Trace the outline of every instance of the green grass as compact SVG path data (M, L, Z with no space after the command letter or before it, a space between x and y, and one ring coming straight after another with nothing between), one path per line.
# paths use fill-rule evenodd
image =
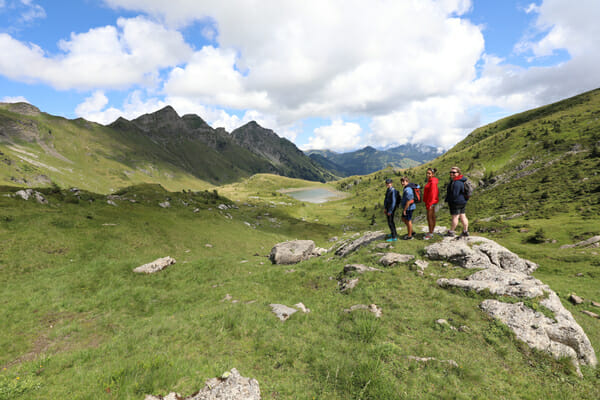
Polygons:
M345 259L326 256L291 266L272 265L266 257L274 244L291 238L314 239L320 247L330 247L329 238L364 230L385 228L381 217L374 226L354 205L364 200L355 197L319 205L299 202L272 192L291 183L282 178L263 176L265 198L246 206L241 198L237 209L219 210L217 205L232 203L219 195L230 189L197 193L167 192L155 185L122 189L116 207L107 204L105 197L84 192L78 200L67 192L45 191L51 204L44 206L14 198L0 196L0 276L1 282L0 399L80 398L85 399L143 399L145 394L194 393L210 378L236 367L243 375L258 379L263 399L303 399L526 398L598 398L599 372L583 366L584 379L578 378L569 364L525 347L505 326L486 317L478 308L482 296L438 288L438 277L465 277L469 272L432 261L423 277L408 263L385 269L378 264L378 251L369 246ZM541 265L536 275L565 298L570 290L590 299L598 296L591 251L558 251L558 243L530 244L523 240L522 226L543 227L548 237L554 236L553 220L503 221L506 230L489 236ZM362 263L383 268L385 272L359 275L359 285L348 293L339 293L336 279L346 263ZM132 269L166 254L175 258L177 263L156 275L135 275ZM302 301L312 312L296 313L284 324L271 313L269 303L292 305ZM600 344L597 323L566 303L597 349ZM422 257L424 242L396 243L394 251ZM366 311L343 312L352 305L376 303L384 312L379 320ZM454 327L467 326L468 332L459 332L434 323L444 317ZM409 356L437 358L427 363L409 360ZM555 237L562 243L573 239L567 231ZM157 205L169 197L172 207L164 210ZM586 229L593 231L594 221L587 221ZM272 200L293 205L272 206ZM452 367L446 360L454 360L460 367ZM230 193L243 194L242 186ZM245 189L253 197L251 183ZM236 302L224 300L228 293ZM384 196L382 187L375 195Z

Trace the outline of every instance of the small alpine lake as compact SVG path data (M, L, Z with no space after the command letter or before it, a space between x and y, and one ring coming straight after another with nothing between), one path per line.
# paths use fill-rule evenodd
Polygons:
M343 198L348 194L331 189L325 188L310 188L287 189L283 189L279 190L279 192L290 196L300 201L314 203L324 203L331 200L335 200Z

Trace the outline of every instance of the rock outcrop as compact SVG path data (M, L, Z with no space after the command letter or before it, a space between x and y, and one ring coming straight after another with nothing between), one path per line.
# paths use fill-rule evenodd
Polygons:
M391 266L398 263L404 263L412 260L416 257L413 255L409 255L394 253L388 253L381 257L382 258L378 261L382 264L387 267Z
M269 258L273 264L285 264L283 265L295 264L326 253L326 249L316 248L313 240L295 240L276 244L272 249L270 253Z
M184 398L178 394L173 392L165 396L157 396L147 395L144 400L261 400L259 383L254 379L243 377L239 373L234 367L230 371L226 372L220 377L211 379L207 381L204 388L194 395Z
M425 248L427 257L433 260L447 260L464 268L497 268L529 274L537 269L537 264L527 260L523 260L515 254L491 240L481 237L468 237L460 240L449 238L443 240L443 241L435 243Z
M350 240L345 242L341 244L335 252L335 254L341 257L345 257L350 254L354 252L360 248L372 242L377 240L381 240L385 239L385 233L382 231L377 231L373 232L367 232L360 237L354 240Z
M530 275L537 268L536 264L521 258L491 240L478 237L470 237L465 240L445 239L441 242L426 247L425 251L430 258L438 260L448 260L457 264L464 268L483 268L464 280L460 279L438 279L438 285L442 287L453 287L480 292L487 290L493 295L532 299L541 298L540 304L553 313L553 319L526 306L523 302L515 303L507 303L492 299L484 300L479 307L493 317L501 321L511 328L518 338L534 348L545 351L557 358L570 357L579 372L579 364L597 366L597 360L594 350L584 331L577 323L570 312L563 306L557 294L548 286Z

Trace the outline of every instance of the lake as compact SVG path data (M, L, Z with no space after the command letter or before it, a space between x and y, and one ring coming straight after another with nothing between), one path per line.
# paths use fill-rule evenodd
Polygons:
M279 191L300 201L314 203L322 203L326 202L330 200L335 200L346 196L346 194L341 192L335 191L330 189L318 188L307 188L305 189L286 189Z

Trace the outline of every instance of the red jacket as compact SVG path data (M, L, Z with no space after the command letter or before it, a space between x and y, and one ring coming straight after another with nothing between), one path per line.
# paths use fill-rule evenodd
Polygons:
M438 203L439 201L438 178L434 177L431 177L425 186L424 191L423 200L427 210L433 205Z

